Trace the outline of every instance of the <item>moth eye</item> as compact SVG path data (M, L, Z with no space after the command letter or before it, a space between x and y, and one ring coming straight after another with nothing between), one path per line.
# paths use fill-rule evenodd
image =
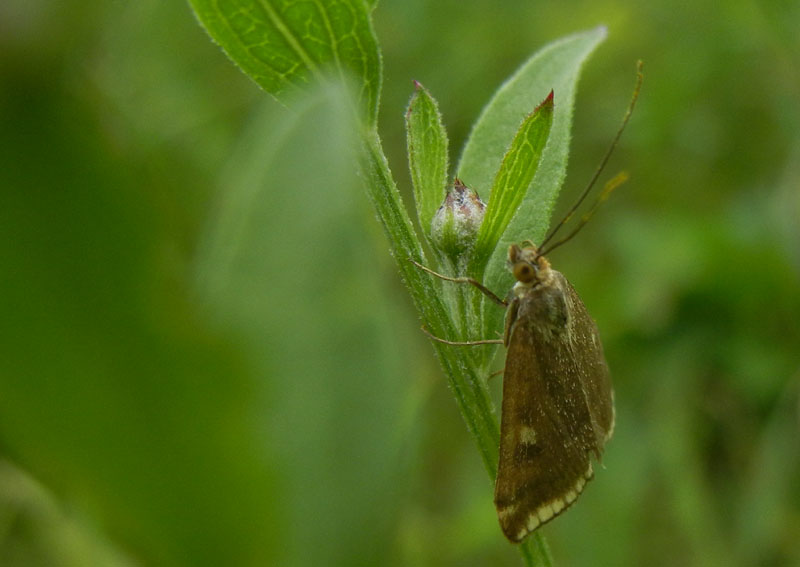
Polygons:
M524 262L519 262L514 265L513 270L513 274L516 279L521 282L525 283L529 283L535 279L535 271L533 267L529 264Z

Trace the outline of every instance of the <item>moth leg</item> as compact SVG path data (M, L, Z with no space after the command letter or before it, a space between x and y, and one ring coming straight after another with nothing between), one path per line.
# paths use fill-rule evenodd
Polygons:
M411 259L409 259L410 262L419 268L428 273L441 279L457 283L466 283L472 285L478 289L494 302L505 307L509 304L486 287L481 283L473 278L467 277L451 277L440 274L422 265Z
M504 369L500 369L491 373L487 378L487 381L492 379L503 374L504 373Z
M503 344L503 340L499 339L488 339L472 341L450 341L436 336L431 333L422 325L421 330L432 339L438 342L454 346L472 346L492 344Z

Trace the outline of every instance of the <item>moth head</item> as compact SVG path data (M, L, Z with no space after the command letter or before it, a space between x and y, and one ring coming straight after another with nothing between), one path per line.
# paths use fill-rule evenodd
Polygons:
M547 279L550 274L550 265L548 261L545 257L539 255L537 247L528 241L523 243L528 245L523 248L516 244L511 245L509 249L508 266L516 280L526 285L533 286Z

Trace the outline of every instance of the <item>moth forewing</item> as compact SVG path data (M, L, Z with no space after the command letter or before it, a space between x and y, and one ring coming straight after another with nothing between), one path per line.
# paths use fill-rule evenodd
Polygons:
M576 363L582 370L582 383L590 412L596 441L596 455L599 460L604 445L613 433L615 417L613 399L613 389L598 330L596 324L589 314L585 306L570 283L560 273L567 290L566 296L570 303L571 323L570 327Z
M507 315L505 341L508 347L503 388L500 453L495 493L495 502L501 527L510 540L517 542L571 505L593 474L589 453L599 457L613 427L613 404L610 380L596 326L572 287L563 275L550 268L549 261L538 255L534 245L523 248L513 245L509 251L509 266L517 280Z

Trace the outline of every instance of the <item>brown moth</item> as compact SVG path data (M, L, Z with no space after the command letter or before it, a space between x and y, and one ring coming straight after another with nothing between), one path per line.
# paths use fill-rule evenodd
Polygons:
M472 345L502 343L507 347L503 384L499 457L494 500L501 528L508 539L516 543L566 509L577 500L587 481L593 477L592 456L599 460L606 442L612 437L615 418L611 380L596 326L573 287L561 273L551 268L549 262L531 242L524 247L515 244L509 247L508 266L517 281L506 302L475 279L463 277L454 278L442 275L414 262L421 269L444 280L473 285L496 303L507 307L504 339L455 342L431 336L435 340L453 345Z
M591 456L599 459L605 444L612 435L614 424L613 395L609 373L596 326L574 289L561 273L551 268L549 263L532 244L522 248L515 244L510 247L508 265L517 281L512 290L506 317L504 341L507 351L503 382L499 462L495 490L495 504L503 532L512 542L519 542L528 534L566 509L575 501L593 475Z

